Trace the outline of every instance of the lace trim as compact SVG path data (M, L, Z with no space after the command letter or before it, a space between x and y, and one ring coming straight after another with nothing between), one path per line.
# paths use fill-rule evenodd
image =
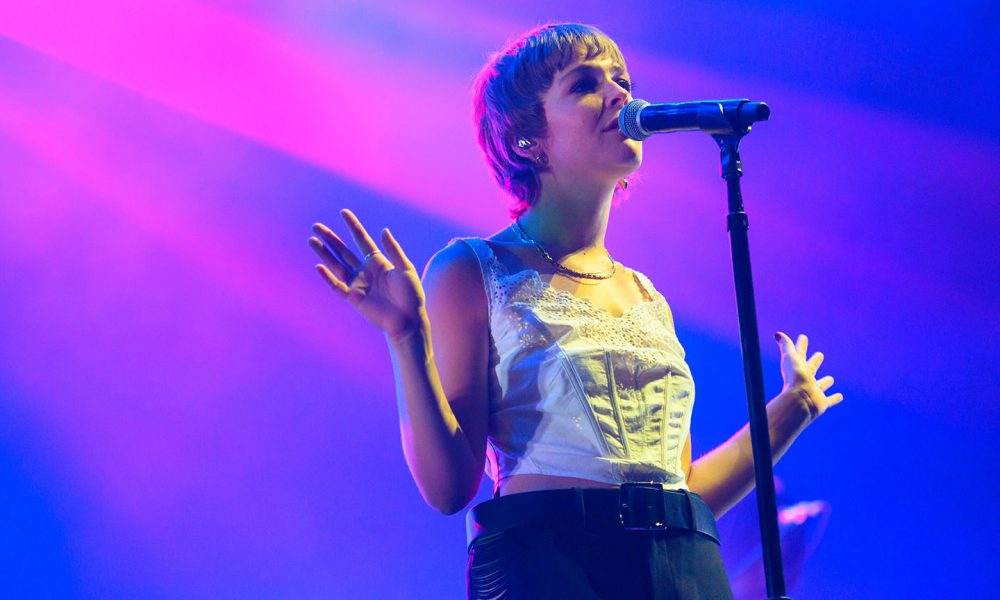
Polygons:
M587 298L577 296L565 290L556 289L542 279L537 270L525 269L513 274L501 263L486 240L477 240L483 249L483 260L488 268L491 279L491 314L498 315L503 306L516 303L528 303L542 319L573 325L584 338L600 340L603 345L638 354L667 350L680 356L683 352L669 324L670 320L666 301L643 273L632 270L651 300L644 300L630 306L617 317Z

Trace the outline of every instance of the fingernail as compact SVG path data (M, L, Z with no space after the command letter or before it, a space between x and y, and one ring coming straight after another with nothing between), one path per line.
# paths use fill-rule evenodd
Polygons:
M780 335L777 331L774 335L774 338L776 341L780 341Z

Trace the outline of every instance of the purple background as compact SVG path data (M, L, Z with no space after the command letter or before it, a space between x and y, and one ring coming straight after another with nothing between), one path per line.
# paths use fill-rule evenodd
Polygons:
M774 115L743 143L744 186L769 395L781 389L771 331L807 332L847 399L808 430L776 469L792 499L827 499L833 510L825 536L791 590L796 598L987 597L999 582L987 550L996 547L1000 409L996 341L1000 339L999 120L995 117L1000 20L995 2L813 3L778 0L683 2L539 2L247 1L1 1L0 24L0 595L5 597L226 598L460 598L464 592L464 521L425 507L402 459L390 366L382 337L329 291L312 270L315 259L305 241L313 221L339 224L336 210L349 206L374 230L389 225L419 266L455 235L487 235L506 225L506 203L485 169L471 126L470 82L487 55L511 35L550 19L598 24L622 45L640 97L655 101L744 96L770 103ZM693 436L696 457L724 440L746 421L718 150L706 135L681 134L650 139L632 197L612 214L608 244L617 258L649 275L670 302L698 387Z

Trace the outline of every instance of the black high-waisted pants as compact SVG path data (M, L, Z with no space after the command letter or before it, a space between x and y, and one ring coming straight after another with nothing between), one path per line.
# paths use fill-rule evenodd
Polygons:
M468 599L527 600L539 599L690 600L730 600L732 595L717 544L700 534L684 531L616 531L596 533L581 528L565 527L516 527L478 538L470 548L467 573Z

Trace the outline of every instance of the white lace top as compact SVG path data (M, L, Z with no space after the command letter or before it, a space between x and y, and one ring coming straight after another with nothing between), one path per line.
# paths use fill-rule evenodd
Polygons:
M512 475L529 473L574 477L609 483L658 482L668 489L687 489L680 456L689 430L695 391L691 373L670 321L667 303L643 274L634 272L652 300L635 305L618 318L584 298L553 288L541 280L537 271L527 269L512 274L496 257L488 243L478 238L460 239L474 250L480 264L489 305L490 329L495 352L491 352L490 369L495 370L500 390L491 389L486 471L498 491L501 480Z

